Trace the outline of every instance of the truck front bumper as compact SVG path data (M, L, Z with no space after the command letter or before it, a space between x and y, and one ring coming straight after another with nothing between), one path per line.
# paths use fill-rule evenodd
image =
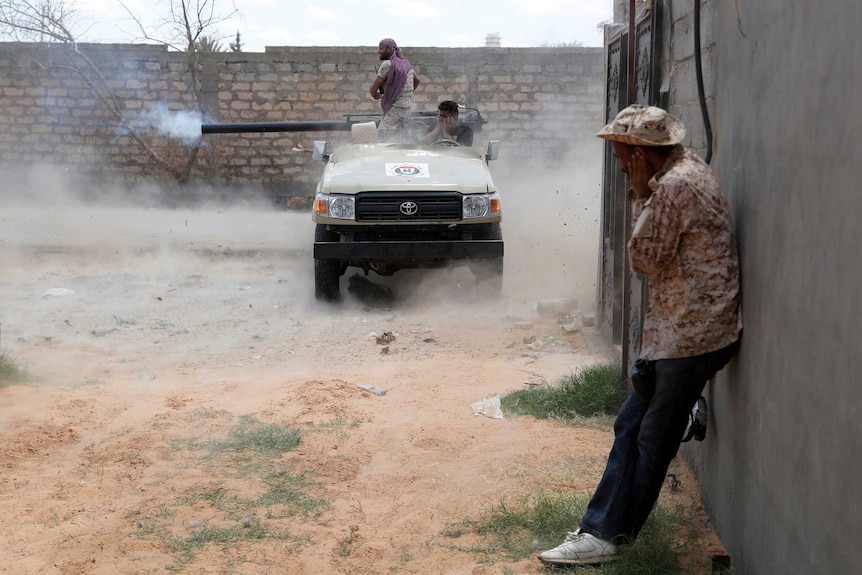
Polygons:
M314 259L393 261L415 261L449 259L494 258L504 256L503 240L479 240L455 241L420 241L416 242L394 241L338 242L314 242Z

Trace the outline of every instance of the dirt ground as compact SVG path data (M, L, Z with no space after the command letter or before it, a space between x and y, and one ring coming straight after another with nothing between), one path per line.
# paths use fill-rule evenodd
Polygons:
M486 397L557 378L586 365L607 360L611 352L593 331L566 336L553 318L539 318L534 305L538 299L569 296L567 284L594 290L595 259L582 266L586 282L552 276L560 268L518 249L519 231L504 229L508 252L504 302L488 302L472 290L469 273L437 271L408 273L389 284L399 297L391 308L372 308L350 298L338 307L314 302L311 251L312 226L308 214L252 209L217 209L194 211L49 205L5 207L0 219L0 351L19 360L39 381L0 388L0 573L46 575L191 573L250 574L456 574L544 572L535 557L515 563L489 562L483 554L466 550L474 540L446 538L446 529L468 517L477 518L502 501L517 501L543 489L589 492L598 481L612 438L611 429L567 426L521 417L492 418L474 414L471 404ZM208 447L224 443L248 421L299 429L302 439L298 449L264 460L217 457ZM259 498L287 473L304 475L309 484L290 488L308 495L307 512L292 512ZM671 496L693 509L692 525L705 524L694 479L678 465L682 485ZM707 528L700 530L704 562L721 547ZM193 541L197 534L223 538L185 552L180 543ZM384 388L383 396L361 390L359 384ZM543 347L526 343L533 337L550 342ZM592 311L589 297L579 307Z

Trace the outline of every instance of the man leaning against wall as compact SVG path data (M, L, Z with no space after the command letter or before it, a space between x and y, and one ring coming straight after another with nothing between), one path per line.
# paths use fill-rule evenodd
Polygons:
M595 564L617 559L639 534L659 496L668 469L681 444L691 409L710 378L725 366L737 349L742 327L739 303L739 266L729 204L710 166L680 144L686 134L682 122L659 107L629 106L596 135L611 142L615 158L632 183L627 198L632 202L634 227L627 249L631 269L648 278L649 300L644 318L641 353L644 365L640 382L633 381L634 391L622 405L614 423L614 442L602 477L577 528L559 545L538 555L543 563L555 565Z

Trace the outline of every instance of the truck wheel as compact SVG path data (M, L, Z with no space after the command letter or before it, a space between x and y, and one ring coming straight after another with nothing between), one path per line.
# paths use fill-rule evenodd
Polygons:
M325 301L332 302L340 299L340 277L342 273L342 263L338 260L334 260L314 259L315 298L319 301ZM329 231L322 225L317 225L315 231L315 242L335 242L339 240L339 234Z
M499 298L502 292L503 274L503 257L481 259L469 265L476 280L478 292L482 295L495 299ZM486 232L481 234L478 239L497 240L502 240L502 233L500 223L490 226Z

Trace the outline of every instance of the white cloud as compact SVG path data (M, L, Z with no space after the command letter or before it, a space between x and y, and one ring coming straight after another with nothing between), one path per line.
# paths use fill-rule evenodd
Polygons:
M311 5L306 10L306 14L310 20L324 22L336 22L340 19L335 13L330 10L315 5Z
M386 12L395 16L406 18L434 19L440 17L441 13L439 9L423 2L418 1L400 2L387 2L388 7Z
M334 31L330 29L318 29L308 31L305 36L306 40L315 43L319 43L323 45L338 45L342 38Z
M296 37L282 29L272 28L268 28L253 32L257 39L264 41L268 45L289 45L294 44L298 41Z
M555 16L561 18L605 17L608 12L612 12L612 0L511 0L512 4L516 5L524 14L532 16Z
M113 0L77 0L74 5L75 8L82 11L90 11L99 13L104 12L108 12L116 6L116 2ZM126 5L133 9L140 7L140 3L136 2L133 0L130 2L126 2Z

